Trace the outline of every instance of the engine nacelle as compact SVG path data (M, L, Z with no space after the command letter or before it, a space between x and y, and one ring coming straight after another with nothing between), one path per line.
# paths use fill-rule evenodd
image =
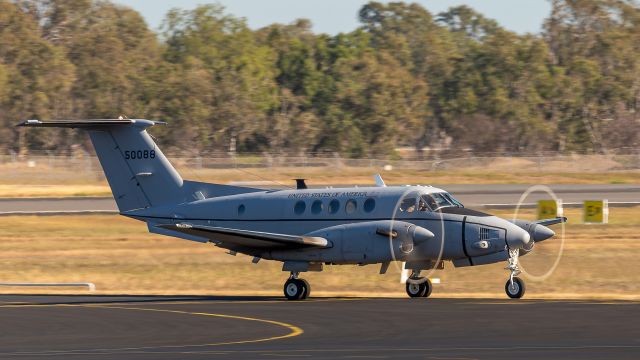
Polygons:
M434 237L433 233L426 229L407 222L384 220L378 221L364 222L333 226L312 232L304 235L324 238L330 241L333 246L328 249L305 249L285 251L271 251L268 258L279 260L290 260L304 258L308 261L350 263L366 264L408 259L414 252L416 246Z
M487 224L480 224L468 222L465 225L465 242L467 255L473 257L482 256L501 251L505 249L506 242L505 238L506 234L506 230L502 228L491 226Z

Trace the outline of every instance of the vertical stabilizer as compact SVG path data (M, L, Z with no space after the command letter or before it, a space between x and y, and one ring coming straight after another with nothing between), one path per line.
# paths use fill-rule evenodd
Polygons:
M113 127L100 130L90 130L89 134L116 201L121 212L136 209L183 201L182 186L183 180L145 130L146 126Z
M36 120L29 120L19 125L30 127L57 127L82 128L88 131L120 212L167 204L184 202L185 198L182 190L183 180L148 134L146 128L158 123L147 120L138 120L121 119L113 120L71 121L61 120L44 122Z

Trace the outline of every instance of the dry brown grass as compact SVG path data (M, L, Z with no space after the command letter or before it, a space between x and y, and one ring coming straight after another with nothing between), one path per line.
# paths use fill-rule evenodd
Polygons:
M63 217L0 217L0 282L95 282L99 293L160 294L211 294L280 295L282 284L286 278L278 262L262 261L257 265L252 264L247 256L229 256L222 250L211 245L148 234L143 223L117 216L67 216ZM637 231L640 224L640 208L611 209L611 225L581 225L578 210L569 209L567 214L573 221L567 225L564 255L556 271L545 282L529 281L527 297L565 298L569 297L640 298L639 272L640 236ZM312 283L314 294L319 295L405 296L397 268L392 266L387 275L378 275L378 266L331 266L321 273L309 273L304 276ZM441 279L443 284L435 285L434 296L496 297L504 299L503 286L508 274L501 264L455 269L448 263L447 268L432 275ZM549 241L539 245L535 252L521 259L525 268L536 273L544 272L556 256L559 241ZM19 288L0 288L1 292L61 292L49 289ZM73 288L66 292L83 292Z
M7 198L41 197L67 197L90 196L111 196L111 189L106 185L102 185L98 184L94 185L17 185L15 184L11 185L5 184L0 186L0 197Z
M313 186L342 185L373 185L373 174L381 173L386 183L390 185L417 184L635 184L640 174L634 171L599 173L581 173L577 172L557 173L526 173L502 171L497 172L481 171L455 171L451 172L422 170L403 170L385 171L379 168L344 167L335 169L323 167L273 167L275 168L246 170L232 169L205 169L197 170L186 168L179 169L183 177L191 180L225 184L238 182L244 185L275 186L280 185L295 186L294 178L306 178L308 184ZM21 169L13 169L15 176L0 176L0 197L52 197L75 196L108 196L112 193L101 174L87 174L56 169L51 169L38 173L31 169L25 172ZM4 170L0 167L0 174Z

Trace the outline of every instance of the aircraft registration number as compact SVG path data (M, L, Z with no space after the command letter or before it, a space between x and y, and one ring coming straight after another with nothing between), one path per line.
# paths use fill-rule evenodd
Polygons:
M125 159L129 160L130 159L153 159L157 156L155 150L125 150L124 155Z

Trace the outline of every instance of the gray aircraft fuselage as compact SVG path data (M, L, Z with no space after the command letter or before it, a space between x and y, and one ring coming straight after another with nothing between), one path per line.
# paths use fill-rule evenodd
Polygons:
M518 256L531 251L535 242L544 241L555 234L545 226L567 221L559 218L531 222L519 220L510 221L468 209L443 190L428 186L385 186L381 178L376 179L377 187L306 189L306 184L295 190L267 190L183 180L145 129L161 123L146 119L120 119L25 121L18 126L41 128L77 128L86 130L94 146L121 215L147 222L149 232L206 243L210 242L229 250L231 254L243 253L254 257L253 263L262 259L283 261L283 270L292 273L284 286L285 297L292 300L303 299L310 295L310 283L297 277L301 271L321 271L324 264L382 264L381 273L385 272L391 261L403 261L412 274L406 285L409 297L428 297L432 289L428 279L419 277L420 271L442 266L444 260L451 260L456 267L487 264L509 260L510 279L505 289L509 297L520 298L524 292L524 281L513 276L518 275Z
M456 266L477 265L503 261L509 257L507 247L520 248L529 243L529 234L518 226L506 220L487 214L455 206L449 206L434 210L426 207L419 209L420 196L432 194L447 194L443 190L428 186L395 186L383 187L336 188L263 191L205 199L168 207L155 207L135 212L128 215L153 225L171 222L295 235L319 236L330 241L332 247L263 251L232 246L232 250L270 260L312 262L339 264L370 264L397 260L427 263L438 260L452 260ZM402 223L425 229L433 234L432 238L415 243L411 251L400 249L402 239L376 232L396 227ZM411 199L415 199L416 205L403 207Z

